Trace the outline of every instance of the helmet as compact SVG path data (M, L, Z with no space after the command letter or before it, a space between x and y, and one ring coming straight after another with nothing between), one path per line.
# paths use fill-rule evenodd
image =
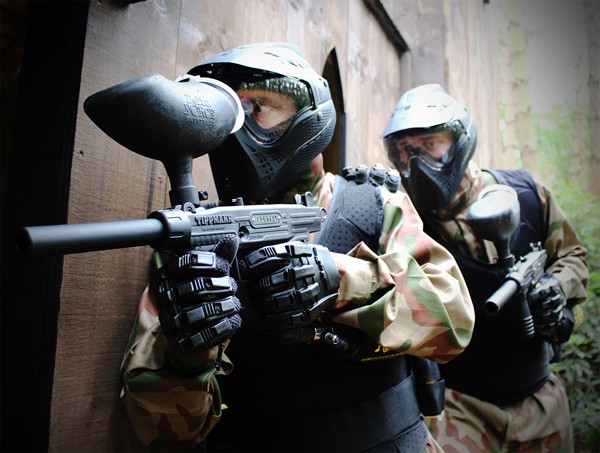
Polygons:
M244 126L226 139L223 144L209 154L212 172L220 199L226 203L239 196L250 201L261 200L272 196L288 185L311 160L325 149L332 137L336 120L336 114L327 81L318 75L305 59L298 47L287 43L261 43L241 46L221 53L209 58L190 70L188 74L217 79L229 85L239 95L245 114Z
M428 212L448 206L456 194L462 178L476 147L476 126L466 107L453 98L438 84L428 84L411 89L402 95L382 134L384 144L389 158L401 174L403 184L417 209L422 212Z

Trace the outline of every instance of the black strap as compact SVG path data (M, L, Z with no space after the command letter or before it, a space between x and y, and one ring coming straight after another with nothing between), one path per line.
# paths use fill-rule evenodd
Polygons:
M365 451L392 439L405 431L421 419L421 415L416 398L414 378L412 375L375 397L349 408L334 412L282 424L277 424L271 427L275 447L278 442L278 438L287 446L296 451ZM392 418L389 414L396 414Z

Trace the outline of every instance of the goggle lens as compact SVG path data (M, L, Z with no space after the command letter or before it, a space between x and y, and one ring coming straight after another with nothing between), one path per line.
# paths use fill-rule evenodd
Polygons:
M245 126L257 140L268 143L273 142L280 138L288 129L297 115L312 105L312 100L308 86L300 80L288 77L276 77L254 82L241 82L236 90L244 110L245 118Z
M396 166L401 175L407 178L410 176L410 162L415 158L420 160L431 169L439 171L452 162L456 152L456 143L460 135L455 124L451 127L441 128L437 130L420 131L421 133L394 135L384 138L384 144L386 149L391 160Z

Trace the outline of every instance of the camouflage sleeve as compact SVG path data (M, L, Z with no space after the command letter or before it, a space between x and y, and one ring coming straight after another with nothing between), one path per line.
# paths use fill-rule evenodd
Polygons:
M167 450L189 449L202 441L218 421L221 414L221 400L216 375L226 371L218 371L215 366L219 347L188 357L178 355L169 348L162 334L155 301L147 287L141 299L121 368L122 383L121 398L132 426L141 442L152 449ZM227 360L222 360L223 370L230 371L231 365Z
M586 259L586 250L582 244L576 232L556 202L549 189L538 181L538 190L544 210L547 228L547 234L544 246L548 254L548 266L547 271L555 275L560 282L571 307L584 301L586 297L586 291L589 275L589 271Z
M361 329L383 347L413 355L427 357L440 363L446 363L464 350L470 340L474 324L474 308L464 279L452 255L444 248L424 233L422 222L414 207L406 194L399 192L392 195L384 189L384 220L378 255L362 242L346 255L334 254L340 272L341 284L336 309L347 310L334 317L335 321Z

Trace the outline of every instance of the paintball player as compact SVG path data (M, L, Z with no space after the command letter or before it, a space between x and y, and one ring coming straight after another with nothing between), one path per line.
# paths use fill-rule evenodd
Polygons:
M559 359L560 344L567 341L581 312L579 304L585 299L588 274L585 249L547 187L537 181L525 170L484 171L471 159L476 149L476 125L466 107L452 98L439 84L428 84L411 89L402 95L382 135L387 154L400 173L403 185L424 222L425 231L452 252L467 282L475 308L476 322L472 340L464 352L454 360L439 367L446 384L446 407L443 417L430 420L430 428L440 446L446 451L572 451L572 433L568 401L563 382L548 369L550 361ZM468 219L468 208L474 204L483 190L495 184L507 185L516 191L520 212L515 221L516 228L509 241L511 254L517 259L531 251L531 244L540 242L548 257L539 284L543 291L532 288L525 299L530 307L534 332L531 338L527 339L518 331L523 327L512 300L494 317L484 312L484 303L503 283L503 274L496 260L499 254L493 243L478 237Z
M238 47L213 56L190 70L188 74L213 78L227 84L238 94L245 113L245 124L210 155L211 167L221 204L242 197L245 204L288 203L290 195L312 191L315 201L325 207L340 206L335 226L324 225L317 244L283 243L238 255L238 238L227 236L210 252L191 251L178 257L155 252L149 287L143 293L122 367L123 382L122 399L132 425L141 441L152 449L192 449L203 443L210 451L388 451L419 452L436 449L418 407L409 356L425 357L444 364L465 349L471 335L475 315L465 283L453 257L423 232L421 220L405 193L390 191L380 184L366 193L380 197L376 215L354 220L365 204L356 190L350 200L334 190L335 176L323 171L321 154L333 135L335 113L327 82L314 71L294 45L266 43ZM196 263L192 270L183 272L177 263ZM370 248L360 238L373 239L373 231L379 232ZM342 252L329 251L329 243ZM351 204L335 201L336 195Z

